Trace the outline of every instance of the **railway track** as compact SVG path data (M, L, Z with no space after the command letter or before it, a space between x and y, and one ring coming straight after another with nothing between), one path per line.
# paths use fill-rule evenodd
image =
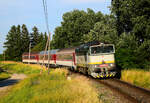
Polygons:
M111 89L113 92L117 92L116 93L129 101L129 103L150 103L150 90L149 90L139 87L136 86L131 84L118 79L105 79L99 80L101 79L95 79L91 77L88 77L88 78L104 85ZM81 75L83 74L79 73L77 73ZM74 73L73 71L72 73Z
M140 87L138 87L129 83L116 79L111 79L101 80L97 80L96 78L96 81L101 83L112 89L114 91L118 93L122 96L123 96L131 102L136 103L150 103L150 91Z

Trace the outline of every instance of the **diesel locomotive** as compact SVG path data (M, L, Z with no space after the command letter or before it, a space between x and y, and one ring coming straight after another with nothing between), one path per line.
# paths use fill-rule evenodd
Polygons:
M45 65L50 64L50 66L57 67L68 67L72 70L78 72L80 72L84 74L87 74L95 78L100 78L115 77L120 78L120 73L117 67L116 68L115 57L115 48L113 44L110 44L102 43L98 41L92 41L94 42L89 42L76 47L62 49L58 49L47 51L46 52L46 53L43 51L36 53L30 53L30 55L29 57L29 53L24 53L22 56L22 62L27 63L36 63L40 64L44 63ZM50 55L50 59L48 63L48 52ZM44 62L43 60L44 57Z

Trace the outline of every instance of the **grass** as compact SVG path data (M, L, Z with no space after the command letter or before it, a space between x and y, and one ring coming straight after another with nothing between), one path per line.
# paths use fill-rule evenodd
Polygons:
M0 81L3 80L10 78L10 74L5 72L1 72L0 75Z
M15 71L20 73L21 70L18 68L25 69L23 72L28 74L29 73L28 77L17 84L13 86L11 90L3 96L0 97L0 103L100 103L100 101L98 98L98 94L95 88L93 87L92 86L89 81L85 81L84 78L80 77L81 78L75 78L67 79L67 77L68 71L65 69L60 69L50 70L50 73L43 72L41 75L38 73L34 71L34 70L35 69L39 69L33 66L35 65L28 65L20 63L13 62L11 63L2 64L0 65L6 69L10 68L12 70L10 71ZM33 70L30 71L28 71L28 69L25 68L28 68L33 69ZM33 71L33 75L32 73Z
M135 85L140 86L144 88L150 89L150 71L146 70L132 69L130 70L124 70L122 71L122 75L121 79L127 82L131 83Z
M28 74L39 73L41 68L41 66L37 65L29 64L31 65L27 64L24 64L20 62L4 61L6 62L0 62L0 67L5 70L9 72L10 74L15 73L21 73Z

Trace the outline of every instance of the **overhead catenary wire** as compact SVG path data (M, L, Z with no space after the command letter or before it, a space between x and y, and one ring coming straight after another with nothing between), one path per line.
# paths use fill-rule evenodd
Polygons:
M47 4L46 0L42 0L43 4L44 12L45 18L45 22L48 34L48 38L46 43L44 55L43 59L42 66L43 69L41 71L42 74L42 71L44 68L44 62L47 49L48 49L48 69L49 69L50 55L50 42L51 38L50 40L51 34L49 29L48 18L48 13Z
M48 34L50 32L49 27L48 21L48 17L47 4L46 0L42 0L43 2L43 6L44 10L45 20L47 30Z

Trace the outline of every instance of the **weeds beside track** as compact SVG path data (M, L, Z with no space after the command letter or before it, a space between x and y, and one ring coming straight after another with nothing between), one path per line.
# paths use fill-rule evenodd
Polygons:
M124 98L128 100L128 103L150 103L150 90L145 89L141 87L139 87L134 85L121 80L112 78L110 79L111 78L107 79L97 79L87 76L88 78L97 82L103 84L109 88L114 92L115 92ZM83 74L77 73L81 75ZM74 73L73 71L72 73Z
M150 70L135 69L129 69L127 70L122 70L122 75L121 80L128 82L137 86L139 86L145 88L150 89Z

